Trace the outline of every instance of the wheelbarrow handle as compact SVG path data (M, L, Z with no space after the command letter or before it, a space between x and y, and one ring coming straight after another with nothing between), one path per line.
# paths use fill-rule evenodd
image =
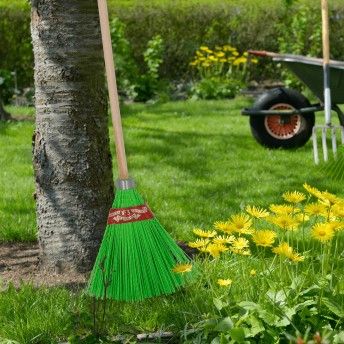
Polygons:
M279 54L272 52L265 51L253 50L248 50L248 53L252 55L263 57L275 57L279 56Z

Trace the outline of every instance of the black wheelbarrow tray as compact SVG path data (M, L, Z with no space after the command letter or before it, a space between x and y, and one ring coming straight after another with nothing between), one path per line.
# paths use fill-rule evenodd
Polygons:
M261 144L270 148L295 148L303 146L308 140L312 134L312 129L315 123L315 112L323 111L323 63L322 59L288 54L280 54L263 51L251 51L249 53L257 56L270 57L276 62L283 64L299 78L312 92L319 99L319 103L313 104L303 95L297 91L289 88L280 87L271 89L263 94L257 99L252 108L242 110L242 114L250 117L250 124L252 133L255 139ZM344 115L338 105L344 104L344 62L330 60L330 81L332 104L332 110L337 113L340 125L344 125Z

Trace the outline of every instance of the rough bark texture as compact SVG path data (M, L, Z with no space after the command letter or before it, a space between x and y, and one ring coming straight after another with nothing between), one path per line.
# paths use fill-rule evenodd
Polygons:
M36 184L37 218L39 232L40 258L43 267L61 272L70 270L85 271L89 270L93 264L106 222L107 215L113 196L111 161L109 148L107 118L107 106L104 87L104 69L97 6L96 0L33 0L31 28L35 60L35 80L36 130L34 140L34 155L33 160Z
M6 121L11 119L11 115L4 109L2 100L0 97L0 121Z

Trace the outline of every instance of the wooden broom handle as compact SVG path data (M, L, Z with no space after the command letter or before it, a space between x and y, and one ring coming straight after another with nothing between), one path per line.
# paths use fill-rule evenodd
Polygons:
M128 179L128 170L123 135L119 103L116 80L115 70L112 47L110 31L109 17L108 15L107 0L98 0L98 5L100 21L101 31L106 72L109 96L110 105L115 144L119 175L119 179Z
M323 52L323 61L324 65L329 64L330 58L329 34L329 19L328 4L328 0L321 0L322 14L322 32Z

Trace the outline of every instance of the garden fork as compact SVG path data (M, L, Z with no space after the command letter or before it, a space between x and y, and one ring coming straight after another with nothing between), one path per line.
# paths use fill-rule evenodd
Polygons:
M329 34L328 0L321 0L322 14L322 30L323 52L324 85L324 99L325 121L325 125L315 125L312 131L313 151L315 164L319 164L319 156L317 142L317 132L319 129L321 133L321 137L324 162L328 161L327 133L330 133L332 145L332 150L335 158L337 151L337 132L339 132L341 137L341 143L344 144L344 127L341 125L332 125L331 120L331 108L330 75L330 69L329 65L330 59Z

